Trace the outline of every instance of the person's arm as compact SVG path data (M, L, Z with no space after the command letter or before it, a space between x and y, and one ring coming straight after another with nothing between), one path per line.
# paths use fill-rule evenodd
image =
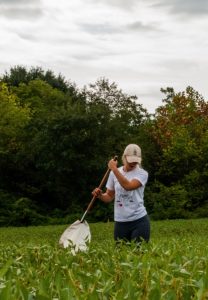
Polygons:
M117 167L117 162L113 161L115 160L110 160L108 165L109 169L111 169L116 177L118 181L123 188L128 191L133 190L138 188L142 185L140 181L136 179L129 180L123 176Z
M108 203L112 201L114 199L115 193L114 191L107 189L105 193L102 193L102 190L98 188L97 188L91 193L97 198L106 203Z

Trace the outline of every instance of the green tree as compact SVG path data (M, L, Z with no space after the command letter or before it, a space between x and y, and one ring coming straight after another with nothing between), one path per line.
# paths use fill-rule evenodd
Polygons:
M14 151L19 146L19 142L18 138L21 134L22 130L23 130L30 120L30 110L26 105L24 108L20 105L20 101L18 97L14 94L9 91L7 85L1 82L0 87L0 137L1 135L0 144L0 153L7 153L10 151Z
M49 70L45 71L40 67L32 67L28 70L29 69L24 66L19 65L12 67L8 72L7 70L3 76L2 75L1 81L5 82L6 83L10 86L18 86L22 83L28 84L31 81L37 79L44 81L54 88L55 88L65 93L70 93L71 95L75 94L76 96L77 90L75 84L73 84L65 79L61 74L55 75L53 71Z
M22 136L23 132L27 125L30 121L30 109L26 106L23 108L20 104L20 100L15 94L10 91L5 83L0 83L0 212L1 216L0 221L0 225L6 225L11 215L13 202L15 201L16 197L13 193L14 192L10 184L13 180L14 173L12 171L16 163L16 156L17 154L23 146L23 141Z
M18 87L13 87L13 90L20 100L22 107L30 107L30 121L25 128L23 135L24 145L21 150L16 154L16 164L13 168L13 177L10 185L15 185L17 192L21 194L22 196L31 198L43 206L49 203L52 208L63 196L63 200L65 195L61 194L57 196L60 189L56 184L54 187L54 182L56 177L57 171L61 169L55 160L59 161L54 144L59 140L62 144L61 135L52 137L51 134L52 128L58 126L59 122L67 116L69 111L73 111L73 106L81 107L82 105L78 103L74 104L72 99L69 94L54 88L47 83L39 79L35 79L26 84L21 82ZM51 172L52 170L51 166L55 166L54 172ZM63 187L63 182L59 184ZM56 188L57 192L53 193ZM54 178L52 182L50 178ZM62 132L65 132L64 127Z
M108 79L102 78L95 82L95 84L91 84L85 92L86 97L89 109L94 113L98 115L100 121L104 126L107 119L109 123L109 136L104 138L106 138L106 142L110 143L110 147L114 148L116 152L120 153L126 145L131 142L136 142L140 139L138 134L142 132L142 127L150 116L147 112L138 101L137 97L125 94L122 90L118 88L116 82L110 83Z
M152 134L160 152L160 158L155 176L163 184L168 187L176 185L182 185L188 196L189 201L186 204L186 209L197 215L197 209L201 206L207 206L207 198L206 193L207 187L207 149L203 146L206 144L208 127L208 104L199 93L189 86L184 93L175 93L173 89L169 88L163 91L166 95L166 99L162 100L165 104L157 109L152 129ZM183 200L178 197L178 204ZM171 198L171 194L168 196Z

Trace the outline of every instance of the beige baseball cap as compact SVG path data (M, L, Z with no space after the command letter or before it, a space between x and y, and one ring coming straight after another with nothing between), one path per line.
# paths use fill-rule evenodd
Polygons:
M136 162L140 164L142 159L141 158L141 149L138 145L134 144L130 144L125 148L124 153L124 154L128 163L131 163Z

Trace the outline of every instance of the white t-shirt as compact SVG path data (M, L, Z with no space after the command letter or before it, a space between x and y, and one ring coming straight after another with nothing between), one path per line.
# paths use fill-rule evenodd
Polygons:
M139 180L142 185L137 189L130 191L125 190L120 184L117 179L113 172L111 170L106 186L106 188L110 190L115 191L114 210L114 220L118 222L122 222L133 221L143 217L147 214L146 209L144 206L144 202L143 198L145 185L148 179L148 173L144 169L137 167L131 171L125 172L123 166L118 168L121 173L129 180L135 179Z

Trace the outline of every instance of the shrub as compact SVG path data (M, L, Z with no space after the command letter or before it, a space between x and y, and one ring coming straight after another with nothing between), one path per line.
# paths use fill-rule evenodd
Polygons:
M148 190L146 194L147 202L147 209L149 213L153 219L169 219L186 218L190 217L190 212L186 208L188 201L188 194L184 187L179 184L172 186L165 186L160 183L156 183L152 191Z

